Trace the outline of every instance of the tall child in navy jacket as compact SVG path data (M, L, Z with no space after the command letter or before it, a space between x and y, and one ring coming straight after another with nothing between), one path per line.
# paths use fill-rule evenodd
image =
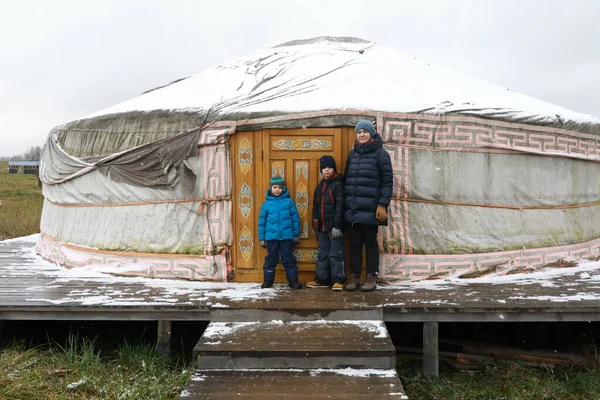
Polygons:
M272 288L275 276L275 269L281 254L281 260L286 272L286 276L290 287L301 290L302 286L298 281L298 271L296 259L293 253L294 244L299 243L300 229L300 218L296 207L289 194L282 177L273 177L270 181L270 188L267 192L266 199L261 208L259 219L258 233L261 246L267 249L268 253L265 257L264 270L264 281L260 288Z
M318 240L318 259L316 267L316 276L314 281L306 283L308 287L314 288L331 286L332 290L339 291L343 290L346 279L344 261L344 243L342 231L344 224L344 192L343 177L337 173L335 159L330 156L323 156L320 160L322 179L315 189L313 200L313 211L312 216L314 233Z

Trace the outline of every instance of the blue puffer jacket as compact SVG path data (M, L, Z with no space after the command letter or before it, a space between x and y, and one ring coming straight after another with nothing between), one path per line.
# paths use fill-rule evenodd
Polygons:
M387 151L383 149L381 138L378 133L374 140L361 146L355 142L353 150L349 153L344 173L345 179L345 217L346 223L355 223L373 225L387 225L387 219L380 223L376 218L376 210L379 205L388 207L391 199L393 186L393 173L390 156Z
M296 207L289 195L289 192L285 186L284 190L280 196L276 197L268 190L266 196L266 200L263 204L260 211L258 232L259 240L292 240L296 237L300 237L300 218Z

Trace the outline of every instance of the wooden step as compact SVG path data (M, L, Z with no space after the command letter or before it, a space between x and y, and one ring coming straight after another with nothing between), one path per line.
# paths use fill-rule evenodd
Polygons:
M178 398L179 400L232 399L342 399L408 399L398 377L394 369L380 370L346 368L348 369L277 370L197 370L190 379Z
M199 368L231 369L256 368L342 368L346 367L361 368L395 368L395 350L384 323L380 321L324 321L294 321L284 322L280 321L260 322L211 322L195 347L193 354Z
M371 308L361 308L357 307L353 308L347 308L348 304L340 301L334 302L322 302L316 307L313 301L308 300L302 301L295 300L295 304L292 300L284 304L278 301L276 309L270 309L260 308L254 309L226 307L219 305L215 305L211 307L211 312L210 321L219 322L251 322L280 320L285 322L289 321L312 320L320 320L327 319L328 321L335 320L383 320L383 307ZM314 289L317 291L326 289Z

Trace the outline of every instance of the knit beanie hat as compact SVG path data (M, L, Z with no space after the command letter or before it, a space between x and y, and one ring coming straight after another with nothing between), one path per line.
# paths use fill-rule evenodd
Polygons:
M356 124L355 129L355 135L360 129L364 129L367 130L372 138L376 138L376 133L375 129L373 125L370 121L365 120L361 120Z
M284 185L284 178L280 176L275 176L270 179L270 187L277 185L281 186L283 189Z
M333 168L335 172L337 170L336 165L335 159L331 156L327 155L325 155L321 157L320 162L320 168L321 170L325 168Z

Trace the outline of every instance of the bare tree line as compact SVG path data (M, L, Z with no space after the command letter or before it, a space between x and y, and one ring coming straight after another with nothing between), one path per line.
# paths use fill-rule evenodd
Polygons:
M39 160L41 155L42 150L42 146L32 146L24 153L11 156L0 156L0 161L4 161L25 160Z

